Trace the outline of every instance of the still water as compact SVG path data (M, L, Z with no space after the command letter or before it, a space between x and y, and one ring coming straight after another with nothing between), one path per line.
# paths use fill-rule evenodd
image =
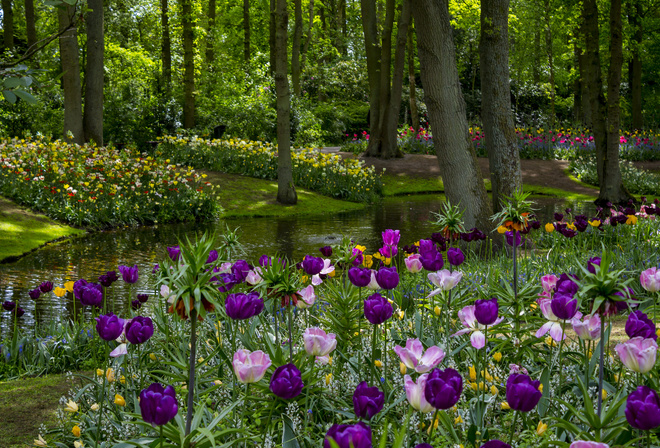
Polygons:
M166 255L166 247L178 244L179 239L192 238L204 231L222 232L225 228L238 229L239 240L245 248L247 261L255 261L263 254L283 254L294 260L299 260L306 254L319 255L318 249L323 246L338 244L344 235L367 247L367 251L375 251L381 246L381 232L388 228L401 230L401 245L409 244L422 238L427 238L439 229L432 223L433 213L440 209L442 199L431 195L390 199L364 210L327 216L303 217L233 219L203 224L192 223L118 229L93 233L46 247L30 254L13 263L0 265L0 301L12 300L25 310L25 315L17 321L20 328L33 328L54 319L65 320L73 315L73 303L70 297L57 298L53 293L44 294L36 301L30 299L28 292L47 280L60 287L67 281L83 278L92 281L109 270L116 270L119 265L138 265L140 276L135 286L128 285L120 279L109 288L111 307L116 313L125 310L137 293L153 294L155 277L151 274L153 266ZM569 207L580 209L591 204L570 204L554 199L537 200L536 210L542 222L549 220L554 212ZM0 309L0 330L4 335L12 324L10 313Z

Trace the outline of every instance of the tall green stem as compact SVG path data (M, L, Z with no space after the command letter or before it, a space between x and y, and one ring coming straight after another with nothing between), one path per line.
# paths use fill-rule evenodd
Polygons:
M290 359L290 363L294 362L293 361L292 346L292 307L290 304L288 307L288 327L289 343Z
M600 348L599 371L599 377L598 400L598 404L597 409L599 418L601 417L602 403L603 375L604 377L604 347L605 343L604 334L604 329L605 321L603 317L601 317L600 342Z
M514 306L516 314L514 320L515 318L515 323L516 335L518 335L519 327L519 316L520 312L519 305L517 297L518 288L517 287L518 278L517 271L517 247L516 240L517 232L514 228L513 233L513 251L513 279L514 301Z
M191 346L191 350L189 362L188 395L187 404L187 412L185 432L185 436L190 435L192 421L194 401L195 379L196 348L196 338L197 312L194 308L190 313L191 325L191 336L190 340Z
M514 411L514 419L513 424L512 424L510 433L509 440L508 444L511 445L513 438L513 437L515 430L517 424L519 411Z
M377 334L378 325L374 325L372 337L372 356L371 365L373 374L372 379L372 383L375 379L376 367L375 363L376 359Z
M99 448L99 442L101 430L101 422L105 400L106 378L107 373L107 369L109 366L109 362L107 361L109 357L109 347L106 342L106 358L106 369L101 377L102 385L102 390L100 403L99 412L97 420L97 430L95 436L95 447Z

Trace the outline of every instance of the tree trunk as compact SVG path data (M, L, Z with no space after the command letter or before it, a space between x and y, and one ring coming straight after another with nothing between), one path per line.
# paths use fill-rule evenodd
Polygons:
M79 144L84 142L80 72L79 53L76 28L74 22L76 11L75 7L67 6L66 8L58 9L58 21L60 31L67 30L59 36L60 56L63 73L62 80L64 95L64 118L63 135L66 138L70 132L73 136L72 141Z
M302 12L302 0L294 0L294 26L292 47L291 64L293 89L295 95L299 96L301 91L300 84L301 69L300 66L300 50L301 48L303 19Z
M346 8L346 0L338 0L337 11L337 28L336 47L342 56L346 56L347 52L347 31Z
M275 53L276 57L275 78L277 113L278 167L278 186L277 201L283 204L292 205L297 203L297 194L293 183L292 162L290 143L290 94L288 80L287 30L288 22L287 0L276 0L276 26Z
M574 101L573 116L573 120L576 125L583 123L582 91L581 72L580 74L579 63L582 52L578 44L577 38L574 41L574 60L576 76L573 85Z
M243 0L243 19L244 41L244 60L246 63L250 61L251 57L251 42L250 19L250 5L249 0Z
M581 93L582 114L581 119L583 125L589 128L592 128L592 118L590 96L590 88L586 65L586 55L585 53L581 48L578 57L578 66L580 75ZM581 31L584 35L584 24L582 24L583 30Z
M209 0L208 7L208 24L206 44L206 60L207 64L211 64L215 58L215 53L214 49L215 41L216 10L217 9L216 0ZM244 9L247 2L249 8L249 0L244 0Z
M415 63L415 50L413 33L414 33L412 22L408 32L408 70L410 95L409 93L410 103L411 125L416 134L419 130L419 118L416 99L416 86Z
M195 104L194 91L195 87L194 72L194 39L192 9L192 0L182 0L182 18L183 38L184 60L184 106L183 110L184 120L184 128L189 129L194 128L195 124Z
M310 0L309 5L309 28L307 33L306 38L302 51L301 57L300 72L304 71L305 61L306 63L306 57L312 38L313 34L314 18L314 0Z
M540 37L541 39L540 29L536 25L534 33L534 49L532 69L532 81L537 85L540 81L540 73L539 69L541 65L540 58L541 48L541 44Z
M632 14L634 30L632 46L632 81L631 83L632 97L631 105L632 109L632 128L640 131L643 127L642 104L642 64L640 52L643 37L642 20L642 9L640 0L635 0L635 10Z
M496 213L501 210L503 195L510 196L522 189L522 179L519 155L513 121L509 80L508 43L508 24L509 0L481 0L481 31L479 51L480 57L482 97L481 113L484 127L485 141L489 159L493 209Z
M269 32L269 48L270 52L269 56L270 62L270 73L274 75L275 74L276 60L276 5L277 0L270 0L270 9Z
M4 43L5 50L12 50L14 47L14 23L12 5L12 0L2 0L3 21Z
M36 23L34 5L34 0L25 0L24 4L25 6L26 25L27 43L28 51L37 41Z
M381 68L380 59L381 49L378 40L376 8L376 0L361 0L361 5L362 21L364 37L369 87L369 94L370 108L369 112L370 140L369 146L371 146L371 137L377 134L379 127L378 119L380 110L380 81L381 77L380 72Z
M552 129L554 129L556 116L555 109L555 83L554 74L553 51L553 41L551 23L551 8L549 0L545 0L546 24L545 36L546 42L546 49L549 65L549 78L551 102L551 120L550 124Z
M162 68L162 76L166 91L171 92L171 73L172 69L171 50L171 43L169 26L168 7L168 0L161 0L161 46Z
M103 109L104 97L103 93L104 85L104 19L103 0L88 0L89 11L86 16L87 30L87 56L85 76L85 104L83 122L85 141L94 141L98 146L103 146Z
M477 227L488 230L492 225L490 219L491 209L481 173L477 164L476 154L470 140L465 104L461 91L457 68L447 0L412 0L412 11L416 27L420 72L434 138L434 144L447 199L453 204L459 204L463 209L466 228Z

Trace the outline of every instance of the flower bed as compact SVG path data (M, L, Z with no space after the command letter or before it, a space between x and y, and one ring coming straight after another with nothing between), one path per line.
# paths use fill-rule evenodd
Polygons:
M266 179L277 179L277 148L267 143L235 139L223 140L208 140L196 137L167 136L162 138L158 151L175 162L202 168ZM294 185L332 197L359 202L370 202L382 195L382 182L374 167L366 167L364 163L354 159L343 159L339 155L322 153L313 149L292 150Z
M15 139L0 142L0 194L42 212L51 217L79 226L103 227L147 223L212 219L218 214L218 207L204 190L203 177L193 170L179 167L169 161L140 154L131 149L118 149L88 145L81 146L58 140L54 141L40 140L28 141Z

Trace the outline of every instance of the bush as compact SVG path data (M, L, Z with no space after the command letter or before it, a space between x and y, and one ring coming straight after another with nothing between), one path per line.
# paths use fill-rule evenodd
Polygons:
M623 183L630 193L645 195L660 195L660 175L644 170L636 168L631 162L622 161L620 164L621 174ZM598 177L595 157L582 157L571 162L570 167L571 172L580 180L588 184L598 186Z

